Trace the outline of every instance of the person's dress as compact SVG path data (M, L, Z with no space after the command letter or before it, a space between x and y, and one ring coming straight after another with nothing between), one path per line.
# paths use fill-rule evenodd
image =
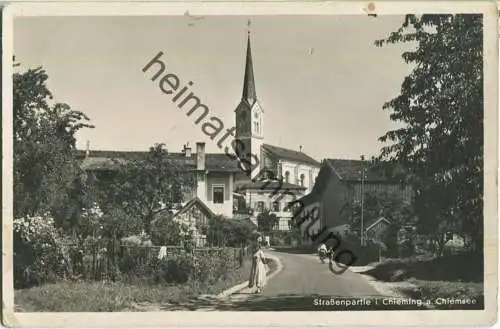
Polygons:
M264 261L265 258L262 250L259 250L253 255L252 266L250 273L249 284L249 288L255 287L259 290L263 290L262 289L266 283L266 269Z

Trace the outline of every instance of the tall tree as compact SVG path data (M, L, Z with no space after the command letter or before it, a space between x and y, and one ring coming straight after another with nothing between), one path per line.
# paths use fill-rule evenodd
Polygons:
M30 69L23 73L14 73L13 78L13 122L14 148L13 157L14 179L14 213L16 217L31 216L49 212L55 217L58 225L72 226L71 219L77 206L81 184L81 171L75 157L76 143L75 135L79 129L93 127L88 123L89 119L84 113L72 110L67 104L59 103L51 104L52 94L47 87L48 74L42 68Z
M161 209L171 209L176 205L183 201L183 196L182 189L187 186L194 187L195 182L194 175L185 169L177 167L168 157L167 150L163 148L164 144L157 144L149 149L151 150L142 158L130 159L118 166L118 173L110 187L107 200L108 206L116 207L124 209L130 216L142 219L145 232L151 235L151 224L154 218L155 212Z
M384 104L383 108L391 111L390 119L403 124L402 128L387 132L380 140L391 143L382 149L380 157L401 163L411 171L412 182L416 190L416 201L415 208L418 213L420 230L441 237L448 230L470 235L477 250L482 250L483 240L483 28L482 15L475 14L442 15L430 14L421 16L407 15L401 27L386 38L375 42L376 46L398 43L412 43L416 47L402 54L403 60L414 65L413 72L403 80L400 95Z

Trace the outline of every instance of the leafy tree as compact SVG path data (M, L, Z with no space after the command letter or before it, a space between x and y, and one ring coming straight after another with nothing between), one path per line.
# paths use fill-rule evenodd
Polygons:
M142 219L145 232L149 235L151 234L151 224L154 218L155 212L161 209L171 209L176 205L183 201L182 186L194 186L194 176L182 168L177 168L167 156L167 151L163 148L164 144L157 144L150 148L149 152L142 158L132 159L118 165L118 171L112 182L109 186L110 192L107 196L106 202L110 207L123 208L126 213L133 217Z
M152 227L151 238L154 245L166 246L179 245L185 245L187 240L192 240L192 235L187 226L174 221L171 217L160 217L157 221L153 223Z
M410 204L404 200L401 196L395 193L383 192L372 193L371 191L364 194L363 209L363 217L366 222L378 218L383 217L387 219L396 226L405 225L412 216L413 210ZM360 236L361 224L361 203L358 199L344 205L341 211L341 216L347 219L353 232Z
M254 223L247 219L231 219L220 216L216 216L210 220L207 232L207 242L211 245L222 246L239 247L242 245L246 245L252 241L254 232L257 228Z
M266 210L258 215L257 217L257 221L259 230L265 234L267 234L272 231L277 224L278 224L278 220L279 220L275 214L273 214Z
M482 250L483 240L483 56L483 23L481 14L436 15L430 14L421 16L407 15L401 27L386 38L375 42L376 46L398 43L412 42L416 47L401 54L404 60L414 65L413 72L403 80L400 95L384 104L383 109L391 110L390 119L402 123L403 127L386 133L379 140L390 143L381 150L381 158L398 162L411 171L411 181L416 191L415 208L419 218L418 226L420 231L442 241L445 232L450 230L469 235L474 242L475 250Z
M30 69L23 73L14 73L13 78L13 120L14 152L13 157L14 179L14 217L34 216L49 212L53 215L57 225L67 228L74 226L76 219L75 214L76 210L81 208L79 197L81 190L81 176L82 172L75 157L76 143L75 135L80 129L93 127L88 123L89 119L83 112L71 110L69 105L61 103L51 104L52 94L47 87L48 74L42 68Z
M389 252L395 253L398 249L397 234L401 227L409 222L413 215L413 210L410 204L399 195L395 193L384 192L374 193L366 192L363 204L363 216L365 223L381 217L388 219L391 223L384 233L381 241L377 241L377 243L383 242L384 248ZM345 204L341 211L341 216L345 217L350 225L352 234L359 239L361 236L361 204L358 200Z
M102 233L104 237L109 238L115 240L119 240L126 236L137 235L141 234L142 228L142 223L136 218L129 215L121 209L117 208L103 215L101 220L102 226Z

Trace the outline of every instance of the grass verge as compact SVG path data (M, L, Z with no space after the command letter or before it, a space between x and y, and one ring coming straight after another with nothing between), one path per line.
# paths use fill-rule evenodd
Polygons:
M483 256L472 253L464 253L440 257L433 257L423 256L400 259L388 259L380 263L376 264L374 268L364 273L371 276L380 281L391 282L406 280L412 278L419 280L432 281L451 281L474 282L483 282Z
M236 271L227 275L225 279L216 282L203 284L192 282L182 285L150 285L128 284L117 282L106 283L94 282L74 282L66 281L15 291L15 303L18 312L115 312L133 309L135 304L146 303L156 304L175 303L175 304L192 299L202 294L217 294L231 287L248 279L251 263L246 261L243 266Z
M484 309L483 264L482 255L467 253L456 255L451 255L440 257L415 257L403 259L389 259L375 265L375 267L363 273L372 277L380 282L395 283L405 283L398 286L401 293L411 298L432 300L436 309ZM454 303L439 303L444 299L470 299L472 304Z

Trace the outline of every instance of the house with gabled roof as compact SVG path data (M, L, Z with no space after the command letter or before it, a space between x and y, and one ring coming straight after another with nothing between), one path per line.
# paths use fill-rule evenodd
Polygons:
M196 197L200 200L215 214L231 217L233 213L233 196L235 175L241 172L236 161L232 160L226 154L205 154L205 143L200 142L196 144L197 148L197 153L191 153L191 147L185 146L183 152L166 154L167 159L172 165L175 171L196 173L196 185L194 189L184 189L184 200L187 202ZM119 166L128 160L139 159L146 156L147 152L92 151L88 150L87 152L82 152L78 155L81 160L81 167L88 172L91 172L101 178L112 176L112 172L116 171Z
M170 209L160 210L155 214L155 221L168 220L172 220L181 224L184 224L191 233L194 241L197 247L201 247L206 245L207 234L210 221L216 216L204 202L197 197L194 197L175 213L171 216Z
M342 215L345 205L354 201L361 201L363 193L396 193L403 197L407 202L412 203L414 196L413 188L404 182L405 171L399 166L384 162L360 160L330 159L325 159L322 163L316 182L311 192L300 200L303 209L294 220L300 228L305 237L316 234L326 228L330 231L342 235L349 233L349 223L347 217ZM379 219L366 218L367 224L374 223Z

